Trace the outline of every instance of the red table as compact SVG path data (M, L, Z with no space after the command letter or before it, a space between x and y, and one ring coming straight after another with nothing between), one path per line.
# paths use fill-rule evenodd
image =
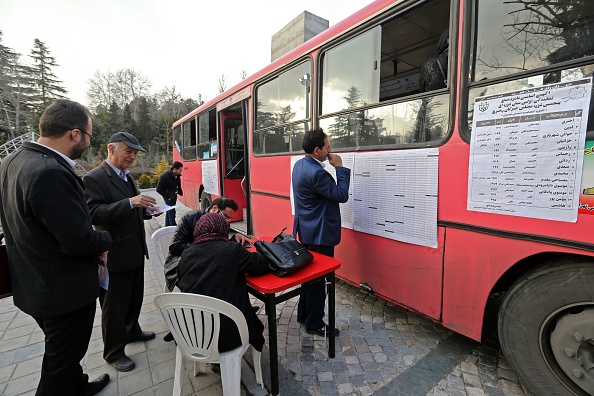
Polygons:
M329 283L328 298L329 337L328 352L330 358L335 358L335 339L334 335L335 323L335 270L339 268L341 264L338 260L312 251L314 258L313 262L299 271L289 276L281 278L271 273L261 276L247 276L246 278L250 294L265 302L269 331L270 368L271 378L271 395L279 395L277 338L276 323L276 304L283 302L299 294L313 285L324 281L324 277L328 278ZM278 296L276 294L295 286L300 287Z

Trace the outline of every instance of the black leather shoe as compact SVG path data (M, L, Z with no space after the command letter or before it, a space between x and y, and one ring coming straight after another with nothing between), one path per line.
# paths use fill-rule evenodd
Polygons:
M134 336L128 341L129 343L133 342L142 341L147 341L155 338L155 333L151 331L142 331L142 332Z
M85 396L93 396L95 395L105 388L105 387L109 382L110 378L108 374L103 374L96 379L88 384L89 385L86 392L85 391Z
M125 372L130 371L135 368L135 364L130 358L126 356L122 356L113 362L109 363L118 371Z
M318 329L307 329L306 331L308 334L319 335L323 337L325 337L328 332L329 334L329 330L327 329L327 325L324 325L324 326ZM337 329L334 330L334 335L335 337L339 336L340 331Z
M163 340L166 342L170 342L174 340L174 338L171 332L170 332L164 336Z

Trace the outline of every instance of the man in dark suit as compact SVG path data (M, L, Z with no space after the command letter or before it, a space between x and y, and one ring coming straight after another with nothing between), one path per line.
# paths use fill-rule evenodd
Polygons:
M135 160L139 150L145 151L134 136L126 132L119 132L112 135L107 146L108 152L107 160L87 174L84 179L87 201L93 223L96 229L109 231L114 242L109 253L108 262L109 284L107 290L101 290L100 299L102 311L102 332L104 344L104 359L119 371L128 371L134 368L135 364L125 353L125 344L136 341L146 341L155 337L154 332L142 331L138 322L144 294L144 259L149 257L145 239L144 220L149 219L156 210L156 200L151 196L140 194L128 170Z
M177 195L183 196L183 192L181 186L182 163L175 161L172 166L171 169L162 174L159 179L156 190L163 198L165 203L169 206L175 206L177 201ZM171 209L165 213L165 226L176 226L176 209Z
M85 200L83 183L73 170L74 162L90 144L92 133L91 115L85 107L75 102L62 99L54 101L39 118L40 137L37 142L25 142L22 149L3 160L0 166L0 219L6 239L9 265L15 305L35 319L45 335L45 352L42 363L41 376L36 395L95 395L107 385L110 376L104 374L90 384L79 363L86 353L91 335L99 290L98 271L100 259L106 260L111 241L110 233L93 230L89 213Z
M320 129L305 132L303 143L303 148L306 153L305 157L296 162L292 174L292 183L295 209L293 233L310 250L332 257L334 256L334 247L340 242L341 232L341 221L339 203L347 202L350 179L350 169L343 167L341 157L336 154L332 154L327 135ZM325 336L327 330L326 325L323 321L325 298L325 283L319 283L301 294L298 305L298 321L305 324L308 333ZM326 158L336 171L337 181L324 169ZM335 335L340 334L336 328Z

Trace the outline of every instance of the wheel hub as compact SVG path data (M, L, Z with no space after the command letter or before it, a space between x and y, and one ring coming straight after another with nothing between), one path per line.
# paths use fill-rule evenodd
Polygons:
M555 325L555 329L551 332L550 337L551 348L557 364L568 377L577 385L589 394L594 394L594 307L588 307L581 310L579 306L566 310L558 316Z

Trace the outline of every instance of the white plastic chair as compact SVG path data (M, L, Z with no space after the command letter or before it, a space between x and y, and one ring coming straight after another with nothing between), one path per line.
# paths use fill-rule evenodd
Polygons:
M169 246L176 228L176 226L167 226L159 229L152 234L151 239L154 248L156 252L161 265L164 265L166 259L169 253Z
M158 259L161 265L164 266L165 261L169 253L169 247L174 233L176 229L176 226L167 226L161 228L154 232L151 236L151 240ZM166 285L165 286L164 291L168 292L169 291Z
M223 392L225 396L240 396L241 370L241 361L242 357L250 346L247 323L243 314L238 308L224 301L208 296L186 293L166 293L157 295L154 299L154 304L161 312L177 344L175 373L173 391L173 395L180 395L182 386L183 361L184 357L195 362L195 376L198 371L205 372L206 363L220 363ZM234 350L219 353L218 346L221 313L233 320L239 330L242 345ZM263 387L261 363L261 352L251 348L256 382Z

